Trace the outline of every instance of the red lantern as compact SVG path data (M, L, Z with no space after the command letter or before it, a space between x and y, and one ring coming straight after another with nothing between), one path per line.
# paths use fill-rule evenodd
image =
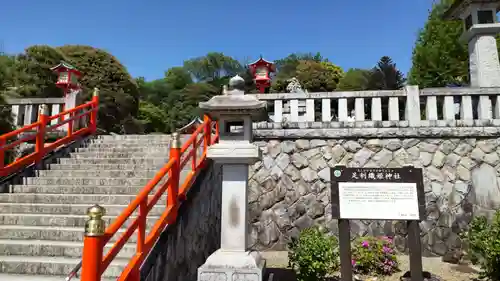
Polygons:
M58 74L58 79L56 83L56 86L65 90L65 94L69 89L76 89L80 87L78 80L81 76L81 72L79 71L73 66L65 62L61 62L60 64L50 69Z
M265 93L266 89L271 86L271 80L270 73L275 72L275 65L271 62L267 61L261 57L261 58L253 63L249 64L249 67L252 73L257 88L261 93Z

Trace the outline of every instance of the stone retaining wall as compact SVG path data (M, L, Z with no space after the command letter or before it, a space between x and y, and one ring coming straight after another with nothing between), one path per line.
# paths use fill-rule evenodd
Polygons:
M424 168L424 177L427 211L427 218L421 222L423 251L424 255L443 255L460 247L461 243L458 233L466 228L473 215L480 214L492 215L493 210L500 208L500 191L499 187L500 159L497 149L500 143L500 138L398 138L384 139L380 138L348 140L330 139L263 140L255 142L263 150L263 159L250 168L249 192L251 225L250 242L253 248L262 250L266 249L283 250L291 237L297 235L301 229L314 225L322 225L333 233L337 233L337 222L331 218L330 195L330 168L337 164L343 164L349 167L385 167L394 168L409 164ZM354 235L394 235L397 246L400 250L406 250L406 231L403 223L388 221L352 221L351 228Z
M187 200L180 206L177 222L166 228L141 269L141 280L150 281L173 281L196 280L197 270L205 261L207 257L220 247L220 227L222 184L222 171L221 166L209 161L206 169L201 172L194 183L187 196Z

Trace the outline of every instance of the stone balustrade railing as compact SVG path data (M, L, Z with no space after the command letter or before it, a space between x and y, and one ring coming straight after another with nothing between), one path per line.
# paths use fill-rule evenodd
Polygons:
M11 106L14 125L19 128L33 123L37 121L39 108L43 104L48 105L50 111L49 116L55 115L63 111L65 103L65 98L10 98L6 99L6 103ZM52 120L52 125L56 124L60 120Z
M308 135L317 137L326 135L325 130L321 133L303 130L335 129L335 135L340 132L340 136L357 136L361 137L372 134L380 135L381 130L368 130L381 128L399 135L403 133L396 131L401 128L412 129L409 135L417 135L425 129L437 128L444 131L454 128L488 128L495 127L489 134L500 133L500 88L438 88L420 89L416 86L407 86L400 90L386 91L329 92L309 93L289 93L255 94L258 99L268 101L269 122L254 124L254 128L262 131L256 135L277 136L285 136L275 133L265 132L265 130L288 129L302 130L294 132L289 130L286 135L295 134L302 137ZM337 129L350 128L353 130L342 132Z

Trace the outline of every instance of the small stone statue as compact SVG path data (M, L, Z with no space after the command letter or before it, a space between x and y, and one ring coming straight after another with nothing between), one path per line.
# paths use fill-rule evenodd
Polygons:
M304 90L303 90L301 85L298 79L294 77L286 81L289 82L289 83L286 88L287 92L292 93L304 93Z

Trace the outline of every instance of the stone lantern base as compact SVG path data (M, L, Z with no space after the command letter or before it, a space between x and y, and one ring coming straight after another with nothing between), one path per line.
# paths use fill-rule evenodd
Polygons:
M207 258L206 262L198 270L198 281L262 281L264 276L265 260L261 258L260 254L257 252L227 251L219 249Z

